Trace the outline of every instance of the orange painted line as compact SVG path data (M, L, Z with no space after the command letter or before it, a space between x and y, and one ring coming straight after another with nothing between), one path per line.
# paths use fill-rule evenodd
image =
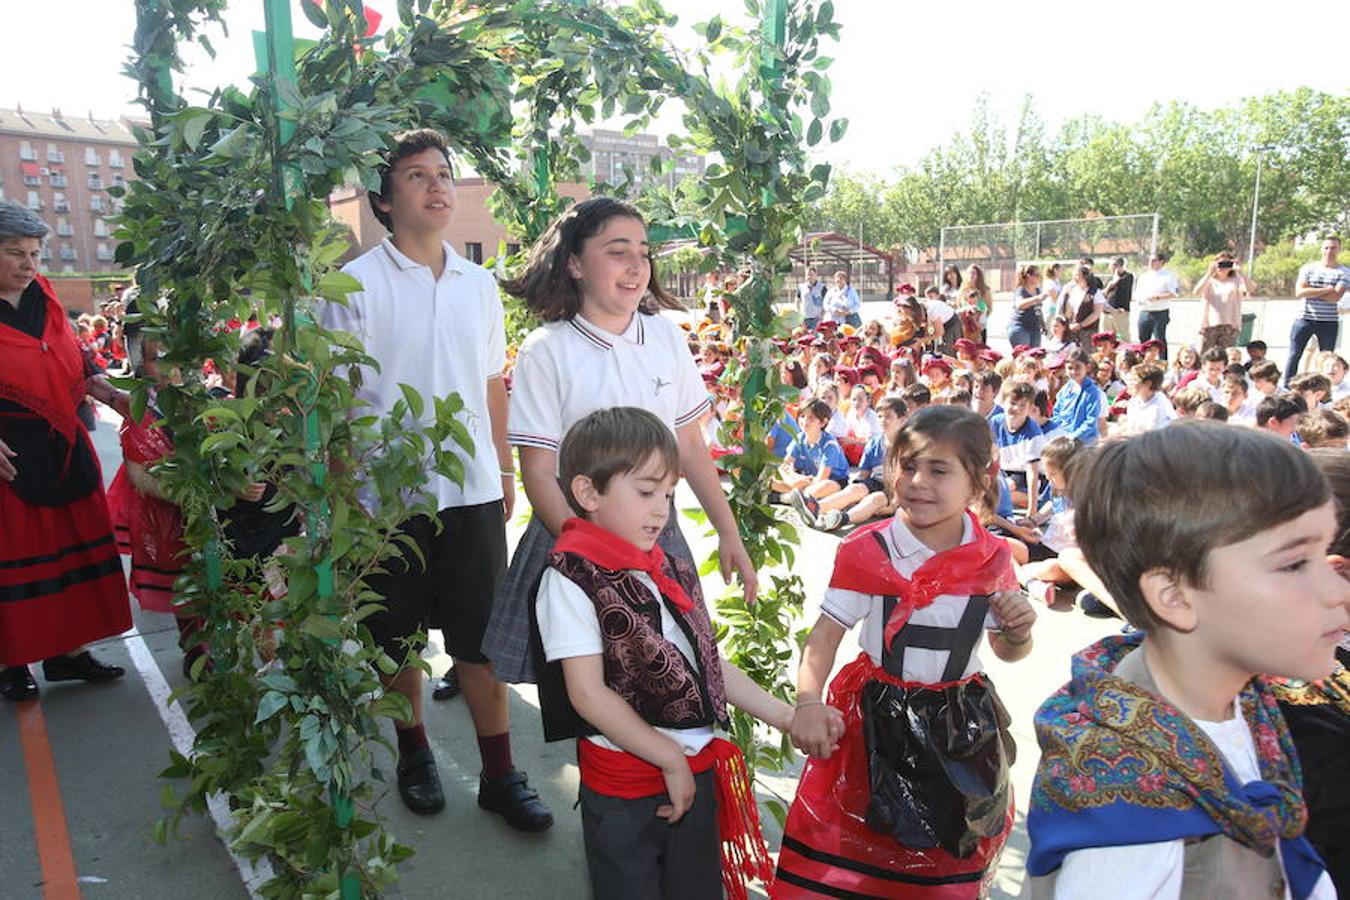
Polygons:
M35 836L43 882L43 900L80 900L80 894L59 784L41 706L37 700L16 704L20 738L27 775Z

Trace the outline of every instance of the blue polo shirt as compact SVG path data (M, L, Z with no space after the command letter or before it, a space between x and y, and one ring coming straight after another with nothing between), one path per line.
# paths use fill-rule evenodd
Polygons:
M785 415L770 431L768 436L771 442L770 451L776 457L781 459L785 457L793 440L803 434L797 422L789 415Z
M1081 385L1071 380L1061 389L1057 397L1051 419L1052 431L1060 431L1079 440L1085 445L1093 443L1099 438L1099 420L1106 406L1103 393L1098 385L1090 378L1085 378Z
M866 443L858 465L859 470L869 471L873 477L878 477L883 467L887 448L884 431L872 436Z
M798 474L816 476L822 467L829 467L831 479L843 484L847 483L849 468L847 460L837 440L823 431L816 445L810 445L805 434L793 440L787 451L787 458L792 461L794 469Z

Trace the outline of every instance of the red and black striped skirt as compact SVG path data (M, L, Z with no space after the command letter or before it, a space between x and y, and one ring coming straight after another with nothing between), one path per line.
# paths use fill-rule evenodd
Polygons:
M126 580L114 538L104 491L101 486L85 497L62 506L35 506L21 499L8 484L0 483L0 666L15 666L63 654L87 643L124 632L131 626Z

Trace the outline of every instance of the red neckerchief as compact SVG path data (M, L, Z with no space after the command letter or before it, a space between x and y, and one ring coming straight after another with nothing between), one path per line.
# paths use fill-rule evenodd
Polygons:
M662 595L671 601L681 613L686 613L693 608L693 602L676 579L666 573L665 556L659 544L654 544L651 550L645 552L606 529L575 516L565 521L552 551L574 553L605 569L616 571L637 570L649 575Z
M986 594L1015 587L1010 549L1006 542L992 535L969 512L975 537L972 541L935 555L919 566L909 580L896 571L885 548L873 535L889 526L889 519L858 528L840 543L829 586L872 595L897 597L897 602L884 630L884 646L889 649L895 635L905 624L913 611L931 604L940 595Z
M43 336L35 338L15 328L0 325L0 355L5 360L0 369L0 398L12 401L41 417L73 447L78 423L76 411L86 392L83 357L66 315L47 279L39 274L34 277L44 295L47 306Z

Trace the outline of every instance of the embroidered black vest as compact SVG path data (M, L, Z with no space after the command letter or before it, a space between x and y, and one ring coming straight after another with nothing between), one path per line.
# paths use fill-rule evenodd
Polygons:
M605 684L617 693L647 722L656 727L686 729L727 723L725 693L711 621L704 605L697 575L685 561L667 556L667 566L695 604L687 614L681 614L667 599L658 597L631 573L604 569L573 553L552 553L548 564L580 587L593 602L602 632ZM599 731L577 713L568 699L561 661L545 663L536 615L537 586L531 597L531 641L540 674L538 688L546 742L596 735ZM662 635L660 603L664 603L695 651L697 667L691 666L679 649Z

